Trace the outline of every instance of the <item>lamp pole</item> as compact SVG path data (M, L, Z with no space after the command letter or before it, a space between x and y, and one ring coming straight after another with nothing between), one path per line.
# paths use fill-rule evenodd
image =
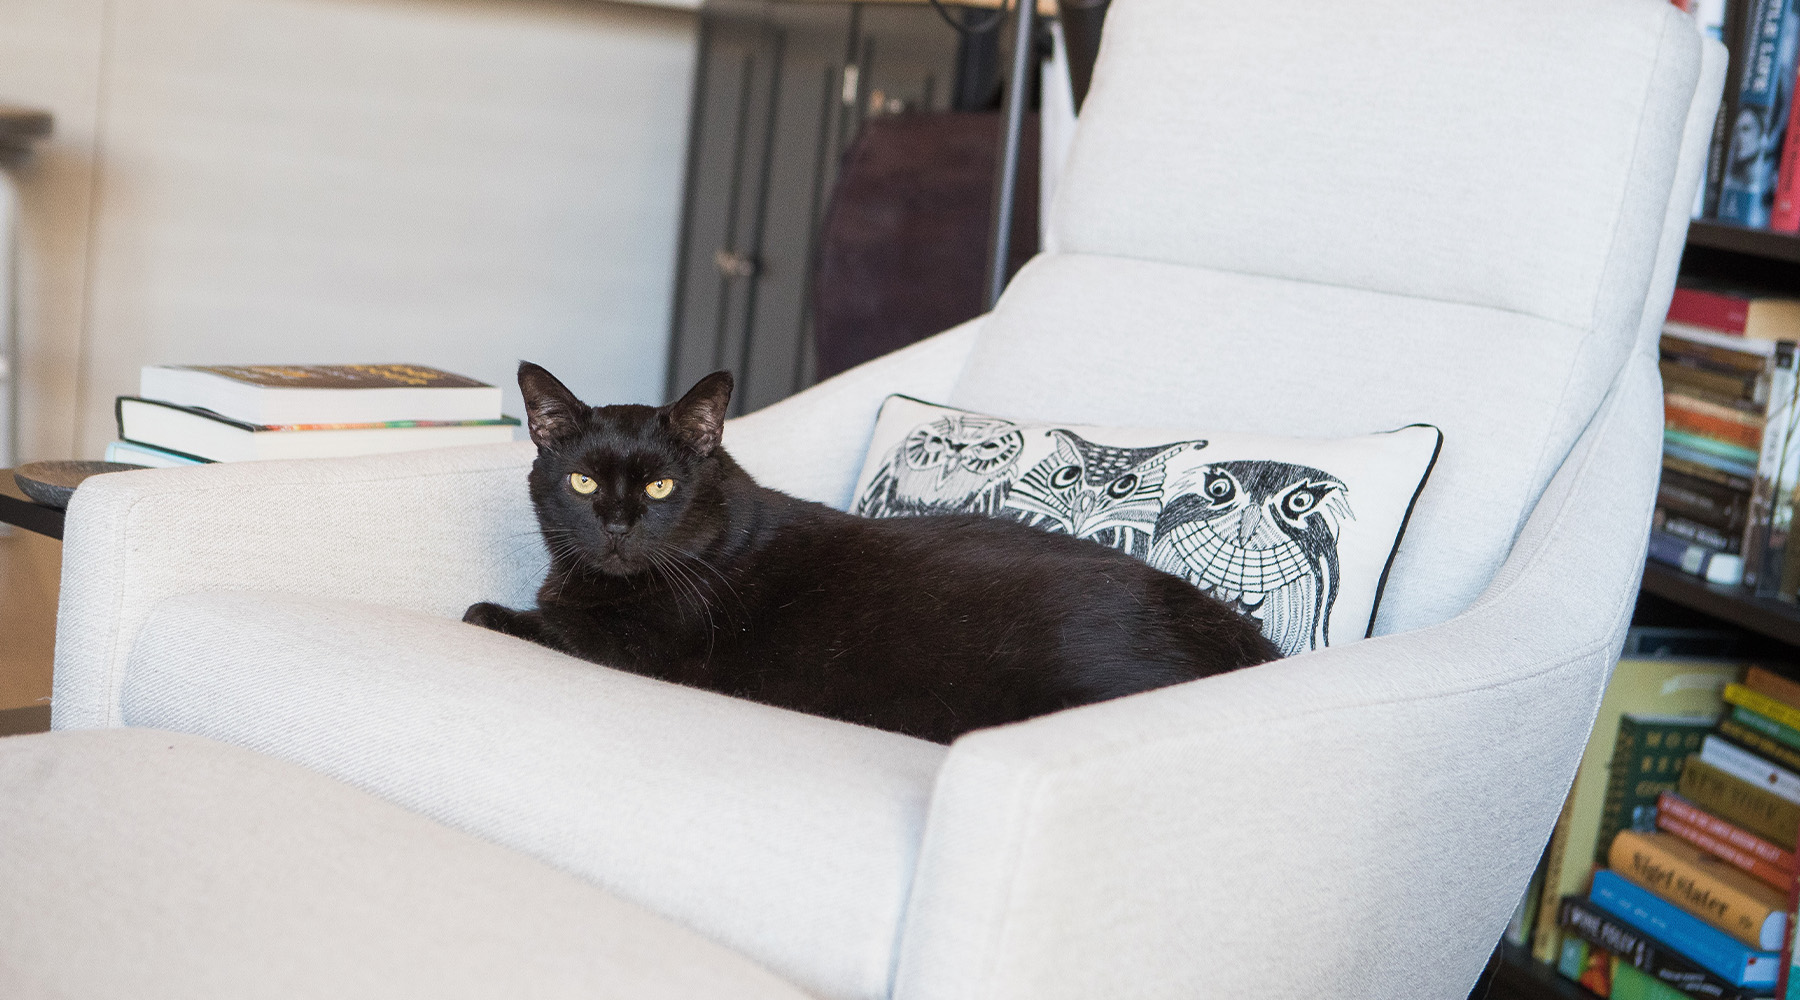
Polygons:
M992 226L989 244L989 269L985 307L991 309L1007 283L1015 195L1017 186L1020 146L1033 50L1035 0L1014 0L1016 11L1016 32L1011 70L1007 85L1003 115L1003 123L991 214Z

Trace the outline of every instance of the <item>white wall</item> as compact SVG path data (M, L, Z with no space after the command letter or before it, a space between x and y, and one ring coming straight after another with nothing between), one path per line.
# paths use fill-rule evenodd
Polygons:
M544 364L592 402L656 401L664 374L694 45L691 13L581 0L0 0L0 101L45 105L57 114L57 135L20 169L24 206L21 284L21 458L96 457L113 434L112 397L135 390L138 367L150 363L410 361L436 365L509 386L509 412L520 412L511 370L522 357Z

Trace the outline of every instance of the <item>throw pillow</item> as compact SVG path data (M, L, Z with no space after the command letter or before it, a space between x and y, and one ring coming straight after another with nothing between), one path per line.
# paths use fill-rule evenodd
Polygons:
M853 512L878 517L961 512L1009 518L1048 531L1070 534L1116 548L1184 578L1257 619L1268 637L1288 655L1368 635L1390 567L1410 513L1442 446L1441 430L1425 423L1358 437L1326 439L1026 423L939 406L896 394L884 402L855 495Z

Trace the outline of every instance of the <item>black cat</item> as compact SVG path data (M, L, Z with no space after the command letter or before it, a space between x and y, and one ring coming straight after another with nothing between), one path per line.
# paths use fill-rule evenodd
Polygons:
M530 494L553 561L535 611L514 611L488 602L471 605L463 620L613 667L778 706L948 743L959 734L1273 660L1280 655L1254 623L1182 580L1099 544L971 514L869 520L758 486L719 445L733 378L723 371L705 377L674 405L587 407L542 367L524 362L518 371L537 457L529 476Z

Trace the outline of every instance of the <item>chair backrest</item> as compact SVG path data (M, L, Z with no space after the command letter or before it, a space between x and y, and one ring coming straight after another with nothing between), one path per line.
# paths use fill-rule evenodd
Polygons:
M1371 0L1353 5L1310 0L1118 0L1109 14L1100 59L1053 212L1059 252L1038 257L1014 281L986 324L951 402L1024 418L1319 436L1358 434L1426 421L1444 429L1445 448L1413 517L1388 584L1376 631L1397 632L1444 620L1466 607L1492 577L1541 493L1634 349L1651 345L1680 237L1678 163L1700 80L1718 86L1692 21L1663 0ZM1704 148L1689 138L1688 163Z

